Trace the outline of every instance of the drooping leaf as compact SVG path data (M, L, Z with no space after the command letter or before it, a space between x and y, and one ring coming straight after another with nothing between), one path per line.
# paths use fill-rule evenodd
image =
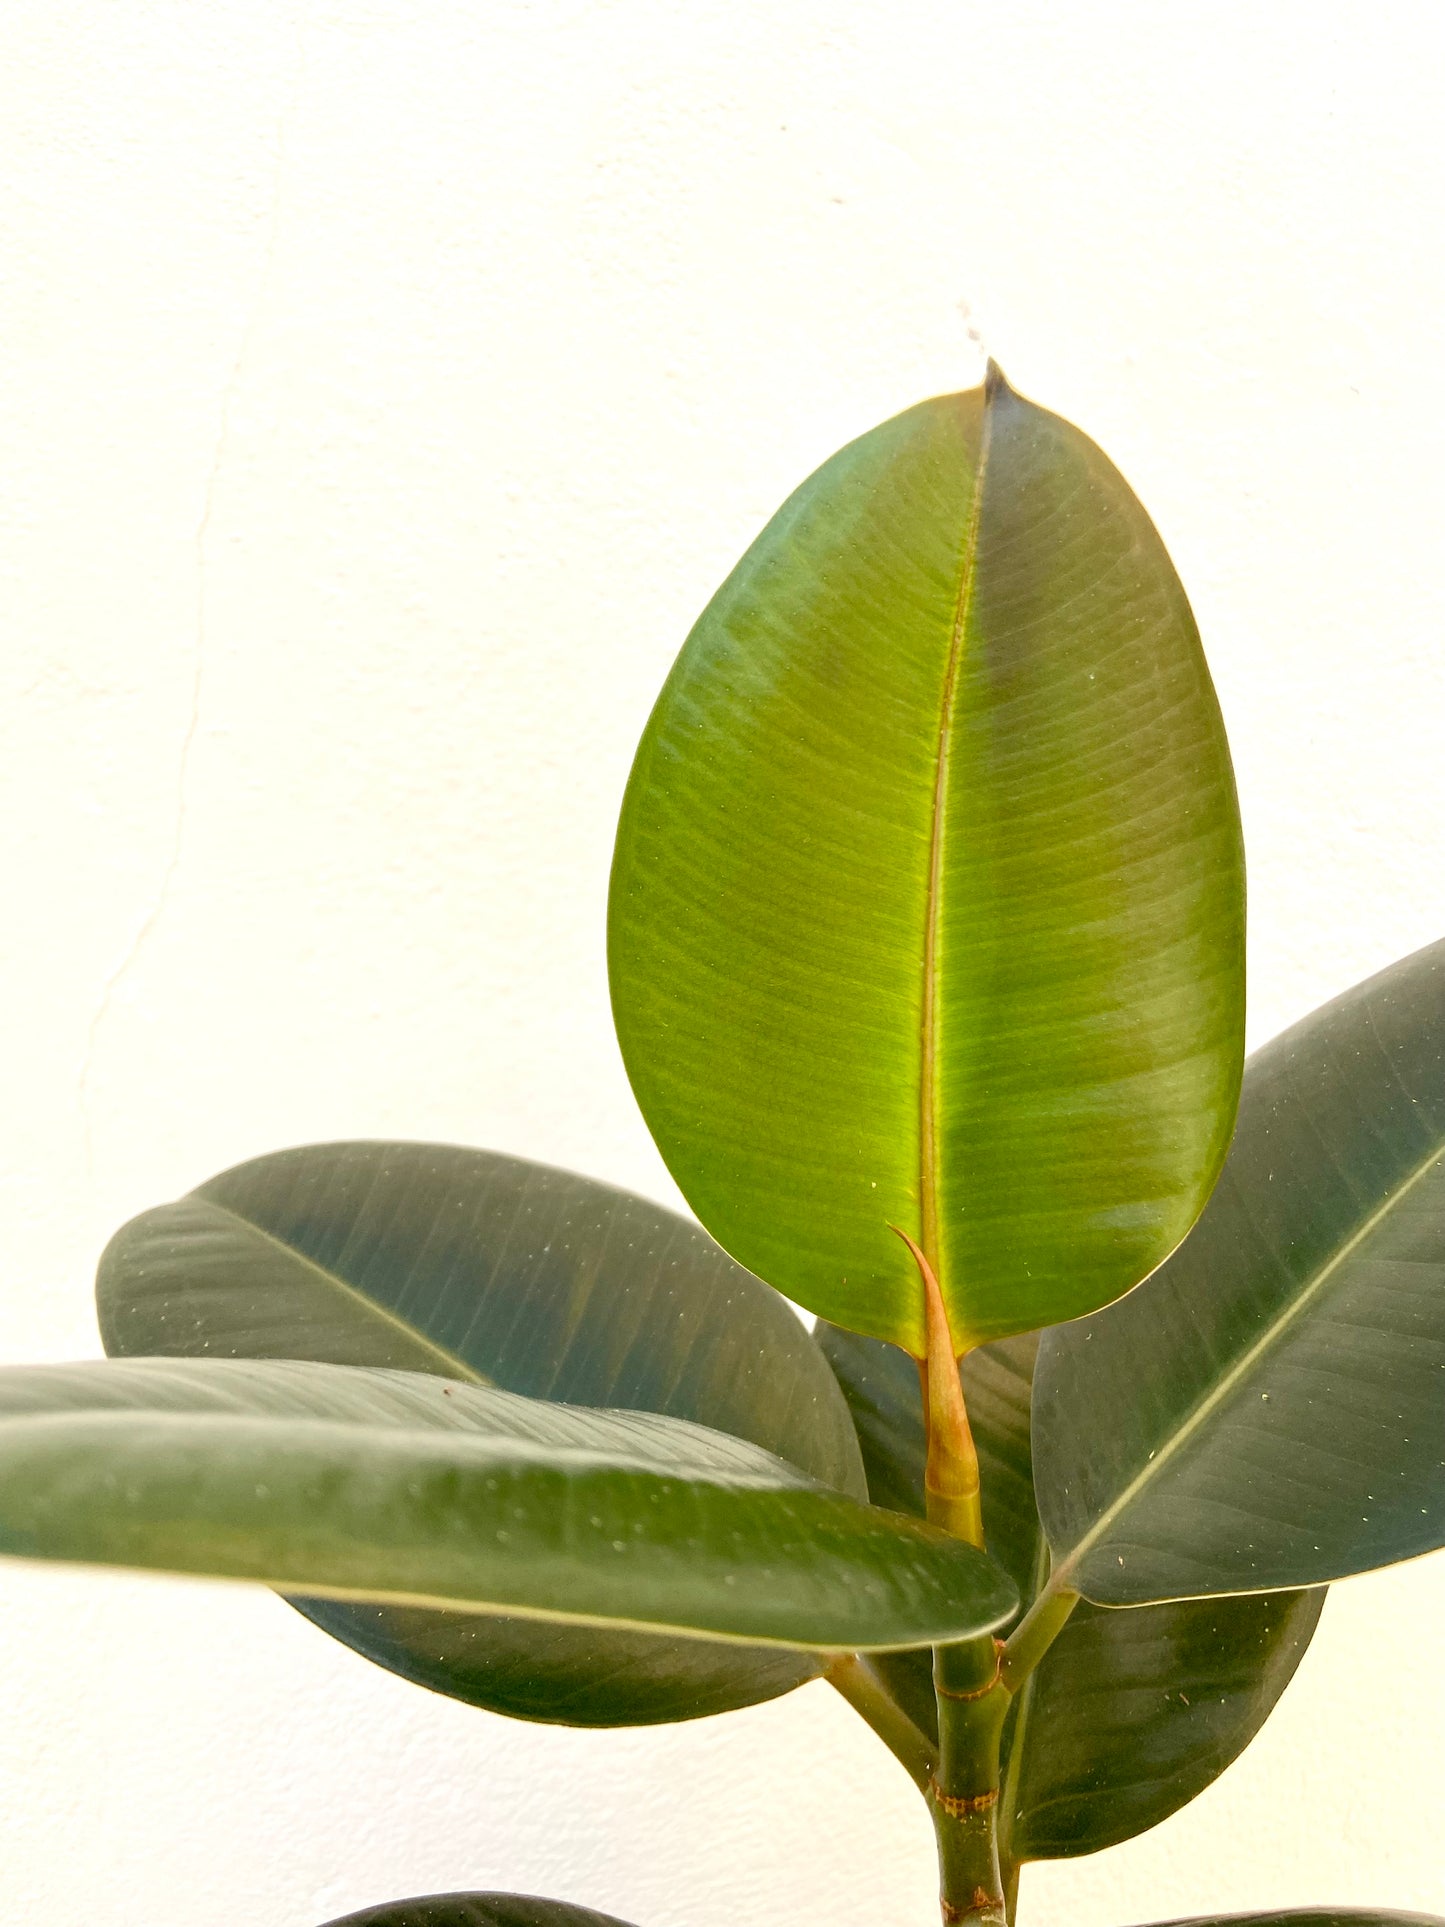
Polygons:
M867 1491L848 1414L833 1377L785 1302L728 1258L700 1228L643 1199L580 1176L489 1152L421 1144L342 1143L295 1149L245 1163L122 1228L101 1259L96 1295L106 1349L124 1355L293 1357L424 1370L572 1404L661 1412L746 1438L858 1498ZM693 1718L768 1698L817 1675L816 1655L509 1618L330 1600L294 1601L315 1622L379 1663L437 1691L513 1716L592 1726Z
M627 1923L580 1906L538 1897L496 1893L455 1893L390 1902L327 1923L327 1927L627 1927Z
M1048 1333L1041 1348L1035 1391L1034 1454L1041 1509L1055 1557L1055 1580L1105 1604L1305 1585L1384 1565L1445 1544L1445 942L1416 953L1322 1007L1251 1058L1230 1162L1201 1222L1179 1253L1132 1296L1089 1320Z
M1014 1712L1009 1774L1006 1852L1014 1862L1078 1856L1117 1844L1154 1826L1201 1793L1235 1760L1264 1723L1293 1676L1314 1633L1324 1601L1324 1588L1128 1609L1079 1606L1053 1649L1026 1683Z
M747 1442L661 1415L570 1408L419 1374L306 1362L154 1359L0 1370L0 1553L257 1581L280 1588L829 1650L885 1648L971 1636L1000 1624L1017 1605L1013 1585L983 1554L915 1521L853 1501Z
M1147 1830L1198 1794L1243 1750L1273 1708L1309 1644L1323 1601L1323 1588L1311 1591L1185 1602L1121 1611L1080 1605L1020 1694L1005 1734L1005 1777L1001 1832L1006 1856L1016 1862L1091 1853ZM1029 1410L1035 1339L1020 1337L969 1354L961 1369L983 1477L985 1528L991 1553L1030 1599L1047 1569L1030 1475ZM874 1501L922 1515L924 1440L917 1369L898 1349L822 1326L817 1334L855 1413ZM873 1663L916 1724L936 1738L936 1711L926 1654L882 1655Z
M668 1165L700 1219L743 1264L830 1321L923 1351L922 1295L897 1225L933 1259L959 1348L1090 1311L1130 1288L1181 1240L1210 1192L1230 1137L1242 1055L1243 865L1234 787L1222 726L1187 601L1155 530L1116 469L1079 430L1012 393L994 370L985 389L925 402L851 443L801 486L760 535L690 634L643 735L622 809L611 885L609 955L615 1021L634 1091Z
M1160 1924L1160 1927L1445 1927L1440 1917L1418 1913L1369 1908L1344 1908L1304 1909L1192 1917Z

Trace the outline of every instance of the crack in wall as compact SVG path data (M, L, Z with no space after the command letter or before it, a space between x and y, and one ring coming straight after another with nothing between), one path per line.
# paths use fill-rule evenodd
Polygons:
M232 434L232 417L274 277L287 167L288 130L305 64L304 49L298 27L297 56L288 93L278 114L273 149L273 181L264 249L255 292L242 331L237 352L221 392L216 443L204 486L201 511L192 541L195 571L195 608L190 701L178 751L173 830L169 852L151 902L123 952L103 984L88 1026L78 1083L84 1145L84 1165L87 1181L94 1175L93 1085L100 1036L122 984L134 969L164 915L182 859L191 770L202 710L208 631L208 546L221 475Z

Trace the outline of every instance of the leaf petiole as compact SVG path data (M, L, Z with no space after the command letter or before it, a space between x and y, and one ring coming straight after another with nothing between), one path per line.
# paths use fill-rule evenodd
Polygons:
M999 1674L1010 1693L1016 1693L1043 1658L1069 1619L1081 1596L1078 1592L1063 1586L1055 1587L1051 1580L1040 1592L1018 1625L1004 1643Z
M901 1708L871 1666L859 1654L840 1654L823 1676L872 1729L904 1767L920 1791L927 1793L937 1767L938 1755L932 1743Z

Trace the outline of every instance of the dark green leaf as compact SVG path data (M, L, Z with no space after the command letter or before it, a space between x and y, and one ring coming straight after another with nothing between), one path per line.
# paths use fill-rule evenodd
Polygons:
M1164 1268L1116 1307L1044 1337L1036 1380L1033 1446L1041 1508L1055 1556L1055 1582L1111 1604L1311 1584L1402 1559L1445 1544L1445 942L1413 955L1326 1005L1255 1055L1248 1068L1238 1130L1224 1176L1197 1230Z
M576 1409L418 1374L293 1361L138 1360L0 1371L0 1553L260 1581L279 1588L837 1651L902 1646L975 1635L1001 1623L1017 1604L1013 1585L983 1554L915 1521L852 1501L749 1443L660 1415Z
M1014 1713L1015 1738L1024 1735L1023 1749L1010 1751L1007 1852L1017 1862L1088 1854L1146 1831L1202 1792L1238 1756L1264 1723L1293 1675L1319 1621L1323 1588L1120 1610L1081 1605L1024 1689Z
M420 1685L513 1718L584 1727L645 1725L704 1717L780 1695L821 1674L825 1657L782 1647L747 1648L697 1639L683 1642L648 1633L512 1617L293 1596L288 1600L315 1624L362 1655ZM693 1659L678 1646L697 1648Z
M1006 1734L1004 1847L1016 1862L1094 1852L1149 1828L1197 1795L1240 1753L1272 1710L1309 1643L1324 1597L1323 1589L1110 1611L1081 1604L1024 1688ZM1041 1532L1032 1497L1029 1445L1030 1379L1036 1340L1020 1338L986 1347L963 1361L963 1380L980 1459L988 1548L1029 1599L1043 1575ZM854 1411L874 1501L921 1514L924 1443L917 1367L897 1349L821 1326L818 1336ZM881 1655L873 1664L914 1721L936 1739L936 1710L926 1655Z
M1445 1927L1440 1917L1417 1913L1368 1908L1345 1908L1305 1909L1192 1917L1160 1924L1160 1927Z
M663 1412L746 1438L860 1498L866 1491L847 1409L808 1335L779 1296L735 1264L696 1226L638 1197L566 1172L487 1152L419 1144L354 1143L307 1147L249 1161L124 1227L103 1256L96 1290L106 1349L128 1355L292 1357L426 1370L572 1404ZM783 1693L816 1674L820 1661L796 1652L660 1640L653 1635L340 1601L293 1601L315 1621L374 1660L426 1686L509 1715L588 1725L686 1719Z
M1011 393L995 371L985 389L925 402L850 444L801 486L756 541L693 629L645 730L623 805L611 886L609 948L614 1014L633 1089L669 1167L700 1218L742 1263L830 1321L923 1351L922 1293L897 1225L933 1258L959 1348L1090 1311L1130 1288L1183 1238L1217 1178L1233 1121L1243 1051L1243 862L1234 788L1222 726L1186 598L1150 521L1114 467L1077 429Z
M537 1897L495 1893L437 1895L382 1904L328 1923L326 1927L627 1927L627 1923L583 1907Z

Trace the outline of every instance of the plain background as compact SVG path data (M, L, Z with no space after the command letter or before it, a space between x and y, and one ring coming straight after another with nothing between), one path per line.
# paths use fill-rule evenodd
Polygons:
M976 381L984 343L1021 389L1086 426L1130 476L1168 540L1199 615L1235 747L1251 864L1253 1040L1445 928L1445 683L1442 39L1439 12L1407 6L657 0L10 0L0 17L0 557L6 1102L0 1120L0 1358L14 1362L95 1352L89 1281L103 1240L121 1220L251 1153L336 1135L415 1136L509 1148L674 1197L627 1092L607 1020L601 925L614 811L648 705L692 617L778 500L838 443L919 397ZM0 1573L0 1912L59 1927L299 1927L401 1893L490 1884L585 1900L650 1927L910 1927L935 1918L929 1829L904 1776L825 1687L692 1728L607 1735L512 1725L430 1697L367 1666L261 1592L8 1565ZM1254 1749L1191 1809L1120 1851L1025 1875L1026 1918L1097 1927L1215 1909L1371 1901L1445 1912L1439 1813L1445 1782L1445 1560L1339 1587L1295 1687Z

